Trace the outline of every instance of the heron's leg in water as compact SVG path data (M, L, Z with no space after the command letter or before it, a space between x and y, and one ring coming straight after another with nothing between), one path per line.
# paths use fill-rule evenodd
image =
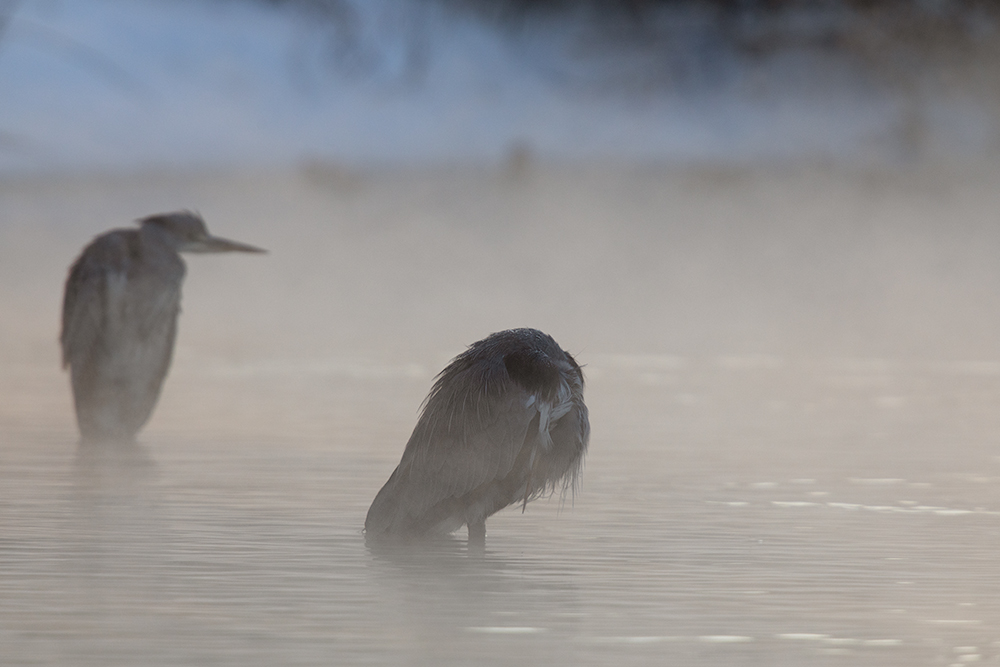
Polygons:
M468 522L468 546L470 550L475 549L482 551L485 546L486 531L485 524L485 518L481 518Z

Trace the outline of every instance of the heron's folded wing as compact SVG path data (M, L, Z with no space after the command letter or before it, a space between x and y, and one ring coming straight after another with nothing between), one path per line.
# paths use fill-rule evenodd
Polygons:
M488 483L506 477L511 471L515 461L528 436L528 431L538 414L536 403L526 391L512 384L495 396L488 397L489 405L471 406L456 406L458 413L449 415L450 419L436 419L426 410L410 439L399 468L406 471L406 480L400 480L400 504L410 516L419 516L430 508L451 498L459 498Z
M127 242L119 233L110 233L97 238L87 246L72 266L66 281L63 305L62 324L60 339L65 367L89 354L96 344L107 315L107 298L109 281L126 281L129 262Z

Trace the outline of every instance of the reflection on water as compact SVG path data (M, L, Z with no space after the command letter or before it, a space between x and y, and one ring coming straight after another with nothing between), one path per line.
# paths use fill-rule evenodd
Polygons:
M133 486L156 475L156 464L146 446L135 442L100 442L81 440L77 447L75 466L77 478L83 488L92 489L96 492L119 486Z
M1000 542L998 420L992 408L1000 399L1000 376L965 366L877 362L675 358L660 364L638 364L628 355L598 356L591 365L590 401L597 426L580 493L572 504L545 500L494 516L484 556L469 558L463 535L399 552L367 548L361 528L368 505L399 447L333 434L328 438L211 438L150 432L137 445L110 449L79 446L71 434L8 433L0 455L0 632L7 664L542 664L823 664L880 665L957 664L994 660L1000 653L1000 577L994 561ZM362 412L368 398L359 394L353 407ZM649 368L672 378L650 381Z

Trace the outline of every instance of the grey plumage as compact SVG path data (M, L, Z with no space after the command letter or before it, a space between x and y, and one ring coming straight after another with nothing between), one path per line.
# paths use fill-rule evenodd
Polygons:
M85 440L130 440L147 421L154 408L171 361L176 333L185 265L179 252L265 252L258 248L210 235L201 217L188 211L144 217L138 229L116 229L96 237L71 266L65 287L60 338L63 366L70 370L78 426Z
M405 539L452 531L468 524L470 544L484 544L486 518L513 503L524 503L558 488L564 490L575 483L589 439L588 411L583 399L584 380L579 364L550 337L536 329L517 329L491 334L454 359L437 377L397 468L377 495L368 512L365 525L367 539Z

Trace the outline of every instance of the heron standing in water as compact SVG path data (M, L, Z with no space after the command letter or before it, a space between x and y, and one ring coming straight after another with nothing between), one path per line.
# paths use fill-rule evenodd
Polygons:
M184 211L150 216L139 221L139 229L116 229L94 238L71 267L65 286L60 340L64 368L69 366L78 425L84 440L130 441L148 419L155 405L171 361L177 327L185 265L179 252L203 253L236 251L258 253L267 251L249 245L210 235L200 215Z
M527 502L560 486L563 492L575 483L589 439L588 411L583 399L584 380L579 364L549 336L535 329L522 328L494 333L455 358L437 377L399 464L372 503L364 523L368 540L405 540L436 533L447 533L467 524L470 547L484 547L486 518L511 504Z

